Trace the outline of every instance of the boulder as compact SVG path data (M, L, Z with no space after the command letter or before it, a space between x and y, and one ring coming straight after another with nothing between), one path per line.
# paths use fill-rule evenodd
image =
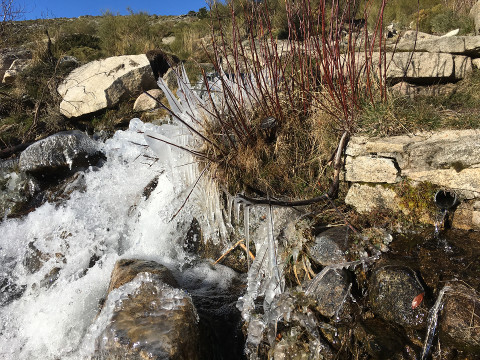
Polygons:
M176 359L200 359L199 341L198 316L191 297L182 290L174 288L162 281L161 276L146 272L142 272L129 282L111 292L102 313L112 313L104 330L97 339L95 359ZM111 285L115 282L112 277Z
M439 37L440 36L435 35L414 30L408 30L404 32L404 33L401 37L399 41L399 42L410 41L414 41L415 39L418 41L425 40L438 39Z
M390 183L394 183L397 181L398 171L393 160L385 158L379 158L371 156L360 156L358 157L348 157L345 166L345 180L352 182Z
M386 265L375 270L369 281L369 301L373 312L385 320L393 322L402 326L417 328L424 326L428 312L422 301L425 290L414 271L407 267L403 266Z
M177 283L169 269L165 267L165 266L154 261L131 259L122 259L117 261L112 272L108 293L133 280L139 273L146 272L158 276L161 281L173 287L178 287L178 283Z
M480 354L480 298L474 289L459 283L448 284L451 290L445 292L444 304L441 312L439 328L439 334L440 340L443 344L451 346L458 350L470 352L473 356Z
M12 63L10 67L7 71L5 71L3 78L2 83L7 84L12 84L15 80L19 73L26 69L31 62L33 60L27 59L17 59L12 62Z
M412 54L408 52L397 52L392 56L387 53L387 78L391 80L410 80L414 82L429 83L441 80L456 81L464 78L467 73L471 72L472 68L471 60L469 57L444 53L428 53L416 52Z
M462 202L455 210L452 221L452 227L456 229L473 230L480 231L480 202L475 200L471 201L466 200Z
M400 210L398 197L393 189L385 187L381 185L371 185L359 184L355 183L350 187L345 198L345 203L354 207L358 213L367 213L377 209L384 210L393 210L395 211Z
M472 64L475 68L480 69L480 58L475 58L477 59L472 59Z
M14 49L6 48L0 50L0 79L3 79L5 73L10 67L15 60L20 59L31 59L32 55L29 50L19 49Z
M411 136L396 136L385 138L374 138L356 137L352 138L347 149L346 170L345 178L349 181L365 182L370 181L368 176L361 174L377 167L382 167L388 162L394 161L396 167L400 170L399 175L415 181L429 182L447 189L452 189L469 199L480 196L480 130L473 129L469 130L447 130L435 132L424 132ZM390 203L394 196L387 189L383 190L377 186L374 190L362 185L358 185L351 188L346 200L351 205L354 197L358 201L364 202L362 196L370 198L386 196L385 202ZM371 164L360 171L351 169L358 159L368 158ZM376 172L372 180L377 183L386 182L393 177L387 173L383 177L381 172ZM359 207L365 210L372 207L363 205ZM360 173L358 177L354 173ZM379 162L376 166L375 161Z
M476 2L470 11L469 15L474 21L475 30L475 34L478 35L480 34L480 0Z
M346 262L345 252L348 248L349 238L349 231L348 227L345 226L341 227L335 227L327 230L317 235L313 244L307 244L306 249L310 259L321 266L326 266Z
M408 51L436 53L445 53L469 56L474 57L480 57L480 36L442 36L442 37L431 39L419 40L415 43L414 41L403 41L398 44L395 51Z
M74 172L81 168L96 164L103 155L95 142L79 130L68 131L60 132L37 142L31 145L21 153L20 157L19 166L21 170L37 175L51 174L58 175Z
M122 100L138 94L142 91L151 89L156 87L155 79L149 61L146 55L131 55L112 57L105 59L91 62L72 71L60 85L58 91L62 98L60 106L60 112L68 118L77 117L115 106Z
M147 92L150 96L146 95L148 94L143 93L137 98L134 104L133 109L134 111L138 111L139 112L153 110L159 107L158 102L151 98L150 95L151 97L152 96L160 101L163 96L163 92L159 89L152 89L147 91Z
M348 272L344 269L340 270L332 270L327 271L315 289L314 295L317 301L317 305L316 308L319 313L326 317L332 318L338 314L347 300L347 296L350 289L351 283Z
M178 57L172 54L169 54L160 49L153 50L149 50L146 54L152 68L155 79L157 79L165 74L169 68L176 65L181 61Z

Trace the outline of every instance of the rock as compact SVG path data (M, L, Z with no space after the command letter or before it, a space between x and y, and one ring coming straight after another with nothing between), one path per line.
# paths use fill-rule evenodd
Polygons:
M447 130L435 132L428 132L418 133L413 136L397 136L385 138L378 138L368 139L364 137L353 137L346 152L357 157L352 159L347 158L346 163L351 164L358 158L369 158L370 162L383 159L378 166L382 166L393 158L400 171L400 176L416 181L425 181L445 188L454 190L469 199L480 195L480 142L480 130ZM345 177L351 181L365 182L368 178L363 178L361 173L358 178L353 177ZM369 190L370 195L365 192L369 189L363 187L364 196L375 196L380 195L378 191ZM362 200L358 191L359 187L351 189L350 197L356 192L357 200ZM387 176L383 178L379 177L376 182L385 182L392 177ZM391 196L386 192L386 202L390 202ZM368 167L364 167L364 171L368 171ZM347 175L349 169L347 164ZM372 163L371 168L375 167Z
M338 314L347 300L347 296L350 289L351 283L349 276L346 270L342 269L343 270L331 270L327 271L316 288L314 295L317 301L317 305L316 308L323 316L331 318Z
M348 227L344 226L342 227L335 227L327 230L317 235L313 244L307 244L306 249L309 259L322 266L326 266L346 262L345 252L348 248L349 238L349 231Z
M405 357L401 357L401 355L409 352L406 348L405 344L410 342L403 333L386 322L375 318L356 323L353 332L355 339L360 343L364 345L367 352L371 355L373 359L406 359Z
M32 60L28 59L18 59L14 60L9 68L5 73L3 77L2 83L7 84L12 84L15 80L19 73L21 72L28 67Z
M456 208L454 214L453 213L452 227L457 229L472 230L480 230L480 208L476 207L478 201L473 203L473 205L471 201L464 201Z
M18 172L0 169L0 218L2 218L6 215L13 216L19 215L32 199L35 193L41 189L37 181L31 176L23 172Z
M164 45L168 45L172 44L175 40L175 36L170 36L162 38L162 42Z
M425 133L418 136L424 136L423 140L419 137L408 146L408 159L406 164L401 167L414 171L444 169L454 169L457 173L474 165L480 165L480 130L474 130L452 131L445 130L431 134Z
M299 327L292 327L279 342L274 344L273 348L269 353L269 359L278 360L307 360L312 358L322 360L332 360L336 358L333 352L329 346L324 340L320 338L319 341L306 341L302 339L302 341L295 340L306 330ZM313 353L319 357L314 356L312 357Z
M437 39L440 37L439 36L422 32L414 30L407 30L402 36L399 42L410 41L417 39L417 41L426 40Z
M457 193L462 195L463 198L470 199L480 197L480 168L468 168L460 171L453 169L440 169L419 171L405 170L403 173L411 179L415 181L428 182L447 189L452 189Z
M480 0L475 3L470 11L469 15L474 21L475 30L475 34L478 35L480 34Z
M436 96L440 95L445 96L449 96L453 94L456 89L456 85L452 83L427 86L420 86L408 83L403 81L398 83L391 87L391 90L399 95L406 96L412 98L416 96ZM472 63L473 66L473 60Z
M138 112L153 110L159 107L158 102L153 99L149 96L144 93L142 93L136 100L134 104L133 109L135 111L140 111ZM159 89L152 89L147 91L148 95L149 94L160 101L163 96L163 92Z
M10 278L9 277L5 277L0 274L0 306L5 306L15 300L20 298L26 290L27 286L25 285L19 285Z
M477 59L472 59L472 64L475 68L480 69L480 58L475 58Z
M345 181L356 182L389 183L393 183L397 182L398 171L393 160L385 158L379 158L371 156L360 156L355 158L347 157L345 168Z
M76 58L72 56L63 56L63 57L59 59L58 64L64 68L66 68L73 67L71 68L77 67L80 63L77 58Z
M62 175L66 173L74 172L80 168L87 167L96 163L103 155L99 149L96 142L91 139L79 130L68 131L60 132L37 142L31 145L21 153L19 165L21 170L37 175L52 174Z
M28 245L28 249L23 260L23 264L27 271L32 274L40 270L44 263L50 259L49 255L42 252L35 246L34 242L30 242Z
M178 64L181 60L175 55L169 54L160 49L156 49L154 50L149 50L146 54L152 68L155 79L157 79L165 74L169 68Z
M91 62L72 71L57 89L63 100L60 105L60 112L68 118L77 117L104 109L113 107L122 100L133 96L144 90L148 90L156 87L155 80L150 64L146 56L142 55L129 55L112 57L105 59Z
M104 311L111 310L112 314L108 324L103 332L97 339L97 348L96 359L169 359L175 360L186 359L200 359L199 342L198 316L191 298L183 291L166 284L155 274L141 273L133 281L113 291L107 300ZM114 294L120 299L115 301Z
M473 355L478 355L480 352L480 298L475 290L460 283L449 284L451 290L445 293L443 309L441 312L439 327L439 334L440 340L443 344L452 346L459 351L465 351L469 352Z
M396 211L396 210L400 210L398 203L398 199L397 195L393 189L385 187L381 185L375 185L375 186L360 184L353 184L349 189L345 199L345 203L354 207L358 213L367 213L377 209L383 210L388 209Z
M201 243L203 242L202 237L202 231L201 226L199 222L196 218L193 218L186 235L183 245L183 249L187 252L194 254L198 253Z
M455 29L441 36L441 38L456 36L457 36L460 30L460 29L456 28L458 29Z
M178 284L169 269L165 267L165 266L153 261L130 259L122 259L117 261L112 272L108 293L133 280L139 273L146 272L158 276L161 281L173 287L177 287Z
M469 56L474 57L480 57L480 36L447 36L448 34L441 37L432 39L419 40L415 43L414 41L403 41L398 44L396 50L399 51L405 51L409 52L413 51L418 52L441 53L445 53Z
M373 312L381 317L385 320L393 322L403 326L416 328L424 326L428 312L422 302L412 309L413 300L425 291L416 274L409 267L388 265L375 270L369 281L369 300Z
M442 53L428 53L416 52L412 55L408 52L397 52L392 56L387 53L387 59L392 59L391 62L387 62L388 69L386 74L388 80L403 80L427 83L439 80L455 81L464 78L466 74L472 71L471 59L465 56Z
M32 55L29 50L5 48L6 49L0 49L0 79L3 79L5 73L10 67L15 60L20 59L31 59Z
M163 80L166 82L169 89L173 90L178 88L177 76L176 75L175 71L171 68L169 68L165 74L163 76Z

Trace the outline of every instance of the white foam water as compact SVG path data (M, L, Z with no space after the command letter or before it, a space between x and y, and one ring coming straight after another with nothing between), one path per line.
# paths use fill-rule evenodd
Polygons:
M200 221L204 235L213 237L226 231L220 220L218 193L213 185L207 181L201 182L177 217L172 221L173 216L181 206L198 172L192 156L186 152L156 142L153 150L137 144L145 144L144 131L156 132L174 139L183 137L182 128L171 125L158 127L133 119L127 131L119 131L103 145L108 159L103 167L86 171L84 175L86 191L75 191L63 205L45 204L21 219L8 219L0 223L0 281L7 278L8 284L3 290L25 288L23 292L0 307L0 359L34 359L85 358L92 350L93 336L103 318L97 318L100 300L105 298L111 272L116 261L121 258L133 258L157 261L173 269L183 268L191 257L183 251L182 242L188 227L194 216ZM234 276L226 270L216 270L203 266L198 269L200 278L208 279L209 284L218 280L222 285ZM158 184L148 198L142 195L144 189L154 177L158 177ZM36 253L42 264L32 270L32 253ZM206 202L204 196L213 197ZM150 157L159 157L154 162Z

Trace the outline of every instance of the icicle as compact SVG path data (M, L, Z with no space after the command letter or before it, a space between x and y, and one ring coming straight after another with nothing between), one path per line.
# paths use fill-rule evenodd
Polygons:
M227 197L227 217L230 224L233 225L232 212L233 207L235 198L229 194L230 193L225 192Z
M244 206L244 230L245 240L247 251L246 257L247 259L247 270L251 269L250 268L250 259L249 255L250 247L249 226L249 208L248 206Z
M159 87L164 93L170 106L170 108L174 113L178 115L182 113L182 107L175 96L169 88L165 81L160 77L159 78L157 84Z
M275 240L274 235L274 228L272 210L270 205L268 208L268 217L267 250L268 252L267 279L269 279L265 295L265 304L268 306L274 298L276 294L283 292L283 288L277 258L277 249Z
M235 201L234 208L234 215L235 221L238 225L239 222L240 214L240 202Z
M443 305L442 302L445 292L450 291L451 287L447 285L442 288L440 292L434 305L430 311L428 321L428 325L427 332L423 348L421 360L425 360L429 354L435 333L436 328L438 320L438 314L441 309Z

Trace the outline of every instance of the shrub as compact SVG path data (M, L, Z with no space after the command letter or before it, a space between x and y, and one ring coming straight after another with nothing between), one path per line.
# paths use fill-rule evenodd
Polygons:
M161 45L162 34L155 33L150 25L151 18L147 13L143 12L134 13L131 9L128 9L129 15L125 16L115 15L108 11L104 13L99 24L98 34L100 38L101 47L105 56L127 55L134 54L144 53Z

